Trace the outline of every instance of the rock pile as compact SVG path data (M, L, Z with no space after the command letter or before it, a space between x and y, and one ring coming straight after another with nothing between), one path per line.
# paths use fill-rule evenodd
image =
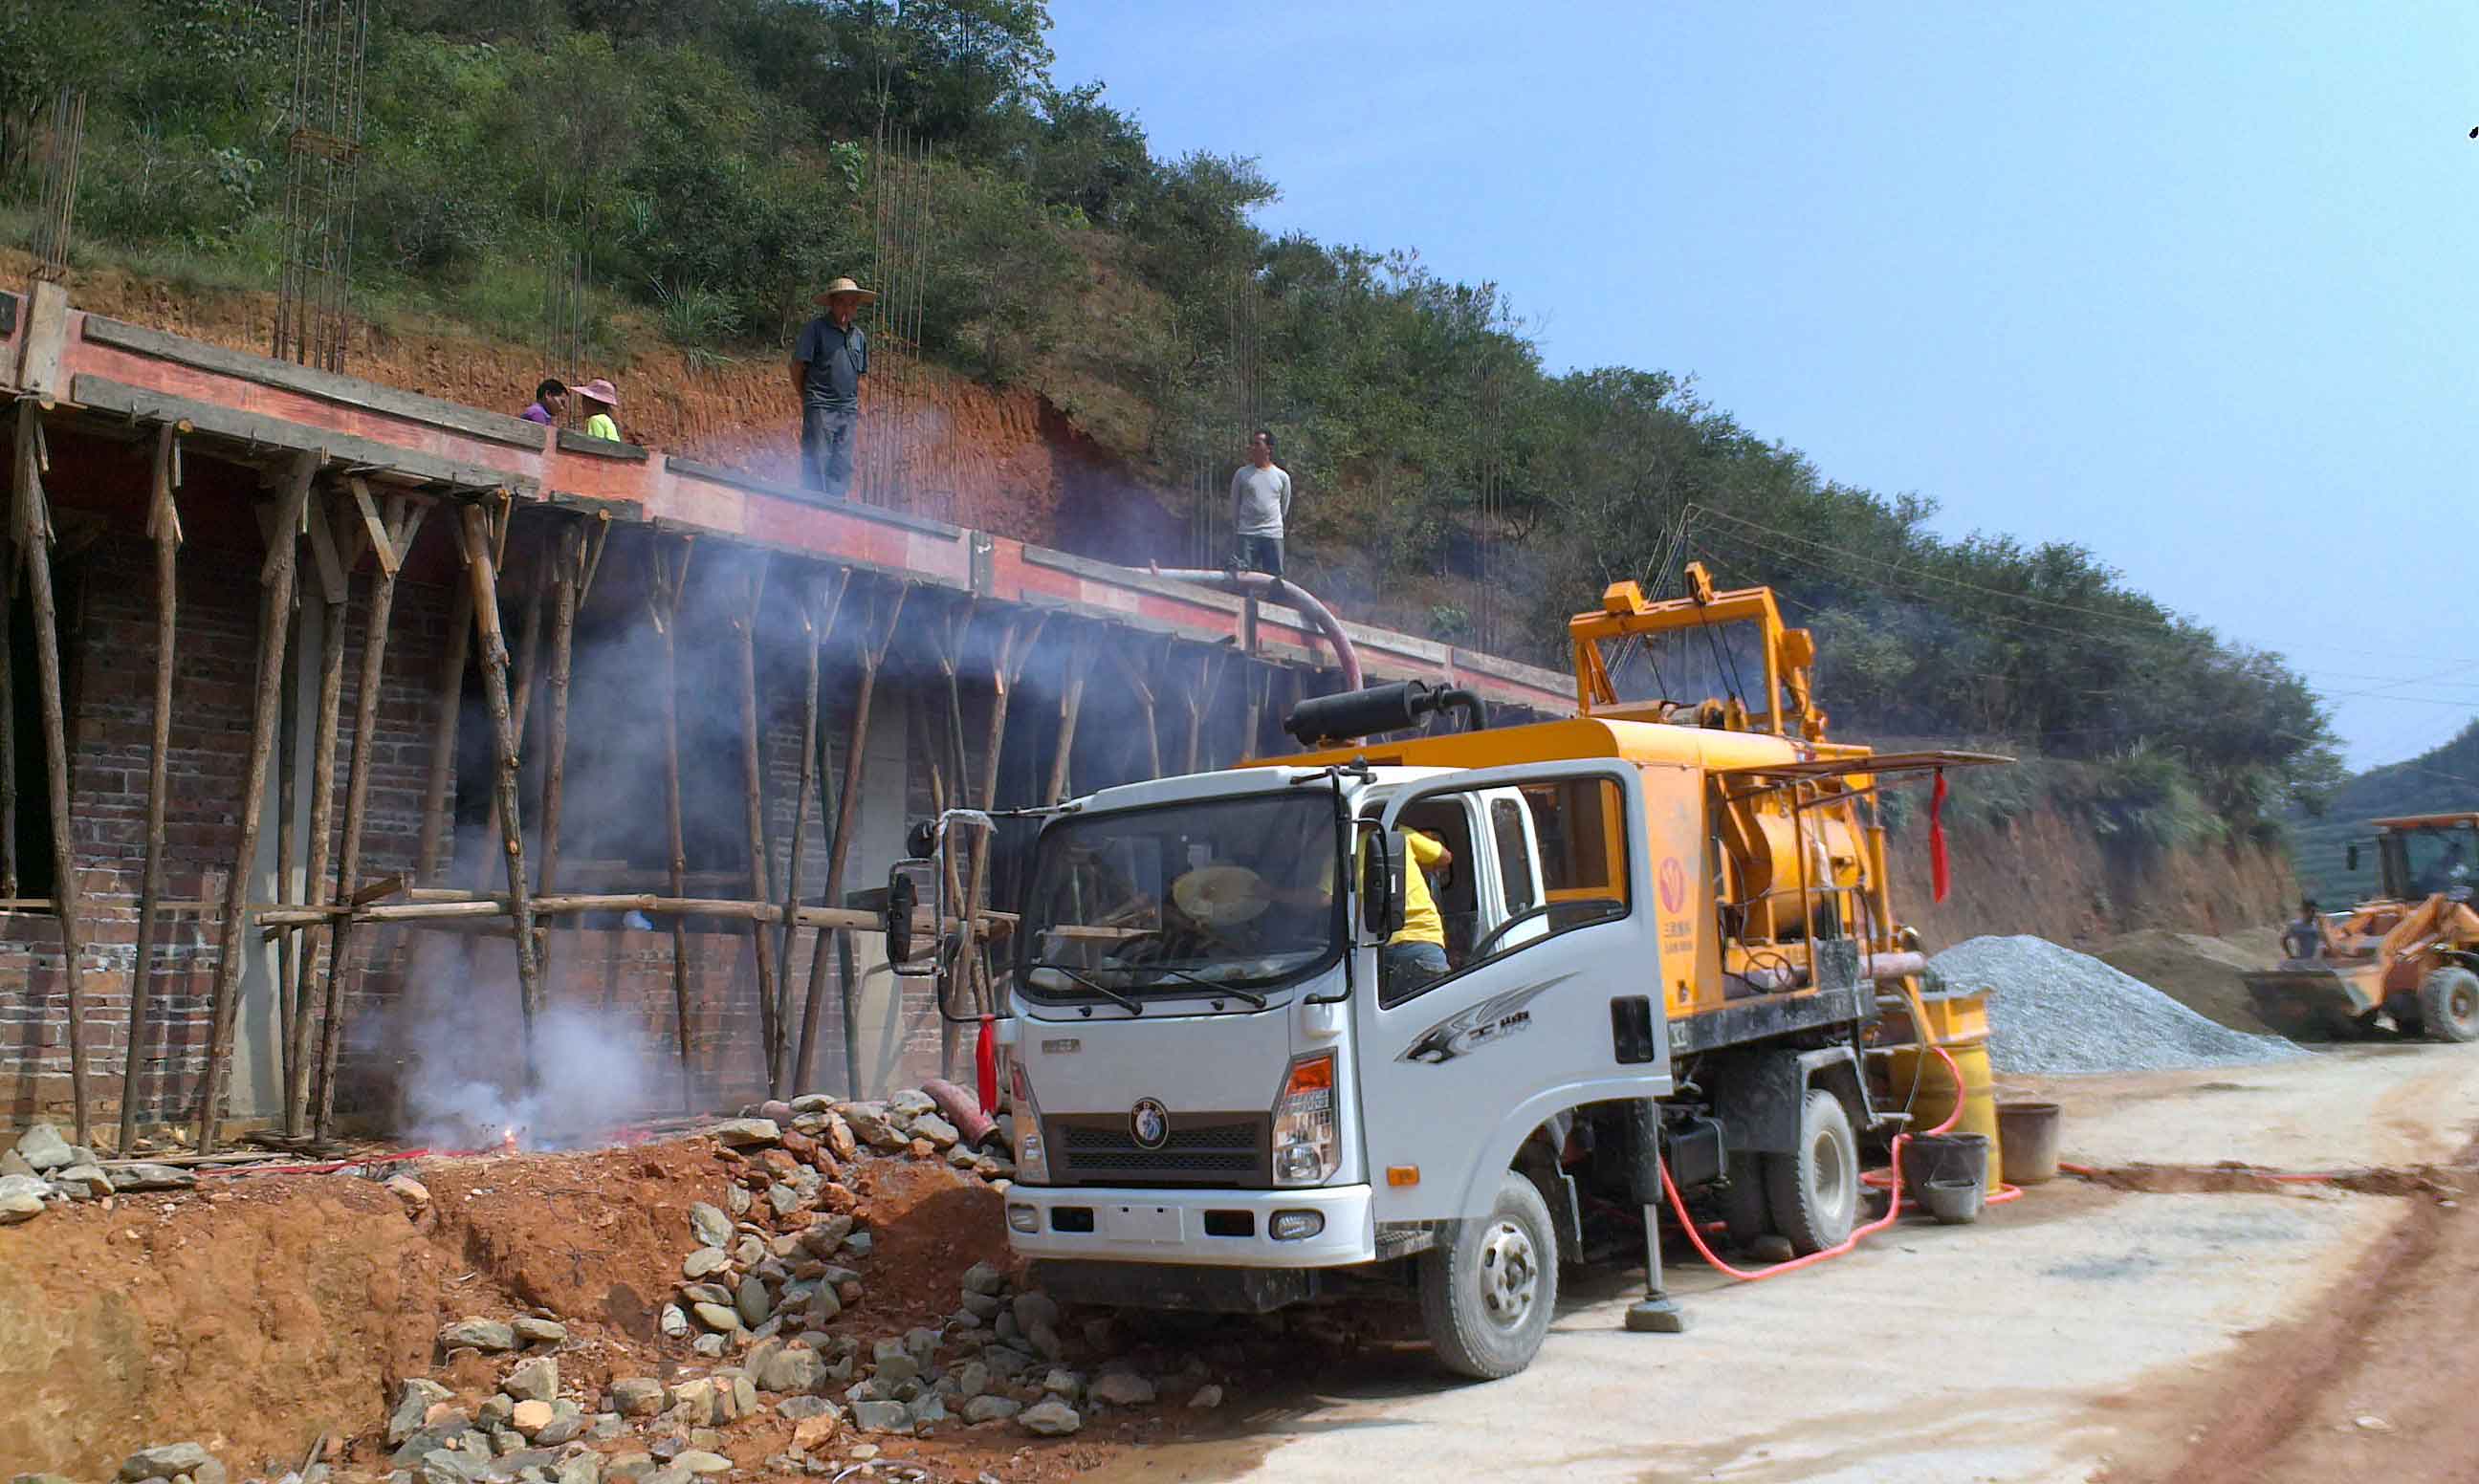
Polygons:
M55 1125L38 1121L22 1132L13 1148L0 1153L0 1225L16 1224L41 1215L48 1204L99 1199L118 1193L187 1189L198 1180L192 1172L164 1164L134 1162L106 1164L92 1149L69 1144Z
M2001 1072L2077 1073L2219 1066L2292 1059L2310 1054L2281 1037L2245 1034L2215 1023L2152 986L2096 959L2033 936L1986 936L1968 940L1935 956L1930 965L1933 977L1955 989L1989 988L1990 1063Z

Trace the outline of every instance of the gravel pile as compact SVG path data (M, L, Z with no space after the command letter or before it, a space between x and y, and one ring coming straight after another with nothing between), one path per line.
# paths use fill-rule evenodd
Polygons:
M1990 1062L1998 1071L2036 1073L2072 1073L2207 1067L2293 1059L2310 1054L2282 1037L2246 1034L2219 1025L2166 994L2097 959L2030 935L1974 937L1932 958L1931 974L1947 987L1962 990L1989 988Z

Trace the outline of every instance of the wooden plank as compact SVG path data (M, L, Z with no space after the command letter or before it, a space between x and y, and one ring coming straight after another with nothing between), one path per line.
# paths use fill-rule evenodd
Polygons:
M351 495L365 528L365 532L381 571L391 577L398 573L400 562L399 554L376 505L366 479L357 475L348 480ZM398 496L391 499L401 500L404 497Z
M540 449L541 427L522 418L490 412L349 376L207 344L89 313L82 337L86 342L289 391L360 411L376 413L523 449Z
M83 407L148 422L190 421L198 434L295 452L324 450L335 462L398 472L422 480L464 490L512 489L529 495L540 489L537 478L483 465L458 461L338 431L133 386L90 373L80 373L73 378L74 401Z

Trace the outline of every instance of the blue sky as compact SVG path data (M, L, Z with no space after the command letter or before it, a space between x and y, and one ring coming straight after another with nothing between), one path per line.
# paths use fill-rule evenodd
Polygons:
M2291 660L2328 696L2354 767L2412 755L2479 714L2479 579L2462 555L2479 521L2472 496L2479 318L2479 7L2442 4L1190 4L1053 0L1060 78L1102 81L1163 151L1253 154L1284 192L1260 224L1373 247L1414 247L1438 273L1504 284L1554 369L1621 363L1684 371L1751 428L1805 450L1830 478L1938 501L1940 529L2082 543L2170 606Z

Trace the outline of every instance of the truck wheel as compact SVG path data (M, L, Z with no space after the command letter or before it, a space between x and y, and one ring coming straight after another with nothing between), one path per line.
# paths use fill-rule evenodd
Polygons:
M2479 1040L2479 975L2459 966L2435 969L2424 978L2419 987L2420 1018L2428 1035L2435 1039L2458 1043Z
M1558 1287L1557 1246L1548 1212L1536 1187L1521 1172L1504 1173L1495 1204L1486 1215L1454 1223L1451 1237L1420 1256L1419 1286L1424 1328L1441 1363L1452 1372L1479 1379L1495 1379L1522 1370L1539 1351L1552 1318Z
M1860 1185L1857 1145L1848 1113L1834 1093L1819 1088L1809 1090L1802 1110L1800 1139L1795 1152L1762 1157L1773 1223L1802 1256L1835 1246L1847 1240L1855 1223Z

